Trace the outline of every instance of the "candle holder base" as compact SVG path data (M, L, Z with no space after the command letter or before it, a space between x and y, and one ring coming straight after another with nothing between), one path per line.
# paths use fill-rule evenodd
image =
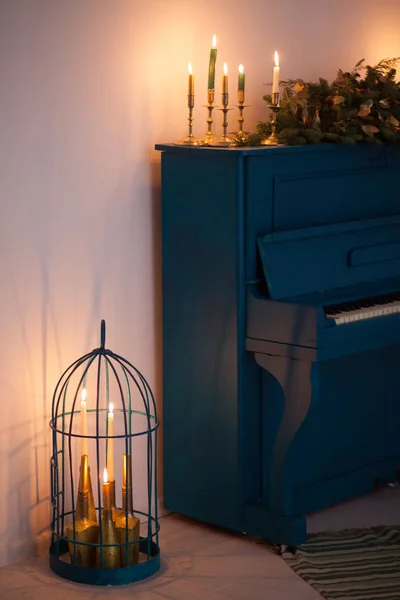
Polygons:
M187 136L187 137L181 140L176 141L175 144L176 145L197 146L204 145L204 141L200 139L198 139L193 136Z
M209 146L214 146L218 140L218 138L214 137L212 134L210 135L207 134L202 140L202 145Z
M211 144L209 144L209 145L217 147L228 147L233 145L234 144L234 140L228 136L222 136L221 138L217 139Z
M266 146L274 146L281 145L278 138L275 133L272 133L268 138L261 140L260 144Z

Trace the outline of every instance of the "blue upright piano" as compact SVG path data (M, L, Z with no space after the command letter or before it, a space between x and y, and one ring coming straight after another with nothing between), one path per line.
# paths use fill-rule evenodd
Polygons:
M209 523L258 536L282 545L296 545L305 540L307 514L373 490L377 483L395 479L400 468L400 153L390 148L365 144L351 148L327 145L302 147L216 149L159 145L162 156L163 413L164 506L168 509Z

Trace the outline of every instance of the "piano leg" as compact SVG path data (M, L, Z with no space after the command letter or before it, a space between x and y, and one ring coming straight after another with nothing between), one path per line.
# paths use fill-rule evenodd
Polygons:
M283 390L285 402L283 416L275 440L270 467L270 475L267 496L264 500L271 512L281 516L293 514L291 480L287 463L290 447L309 410L311 402L311 388L315 388L315 371L313 371L311 362L300 361L284 357L278 357L266 354L256 353L255 357L258 364L276 378Z

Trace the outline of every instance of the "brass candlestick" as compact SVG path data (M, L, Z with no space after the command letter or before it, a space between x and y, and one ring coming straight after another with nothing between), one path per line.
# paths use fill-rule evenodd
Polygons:
M240 139L244 139L243 125L244 119L243 114L243 110L249 105L244 105L245 98L245 94L244 90L238 90L238 104L239 114L238 121L239 125L237 133L237 135Z
M279 92L277 92L272 95L272 104L269 105L269 107L273 112L271 123L272 127L272 132L270 136L266 138L261 141L261 145L279 145L279 140L276 134L277 116L280 109L279 102Z
M214 90L209 88L208 93L208 105L206 106L208 110L208 116L207 123L208 129L205 137L203 143L206 145L212 145L216 139L213 138L212 129L213 120L212 116L212 112L214 108Z
M188 96L188 103L189 113L188 120L189 124L188 127L189 129L188 136L182 140L178 140L177 144L181 145L185 145L196 146L201 145L202 142L194 137L193 132L193 115L194 101L195 95L191 92Z
M86 544L95 544L98 538L99 530L95 512L94 510L95 520L91 516L89 497L89 477L88 456L84 453L81 457L80 476L75 518L75 531L73 523L69 524L66 529L67 537L71 542L82 542ZM94 567L96 560L96 547L79 543L69 543L69 550L72 563L76 559L76 565L86 567ZM75 553L74 546L76 546L76 555Z
M120 546L120 554L121 566L132 565L139 563L139 542L131 543L140 538L140 521L133 513L132 489L131 484L131 459L130 455L123 455L123 475L122 498L122 509L119 513L116 519L115 524L118 542L125 545Z
M221 138L217 141L215 145L222 146L228 146L232 145L233 141L227 134L228 121L227 120L227 114L230 109L228 108L229 100L229 93L222 93L222 102L223 108L219 109L223 112L223 134Z

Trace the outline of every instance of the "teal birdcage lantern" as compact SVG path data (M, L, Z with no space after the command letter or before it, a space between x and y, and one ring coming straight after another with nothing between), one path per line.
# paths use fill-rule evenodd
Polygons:
M154 397L150 387L143 375L128 361L105 347L105 322L101 321L101 346L78 359L63 373L54 391L50 426L52 431L51 482L52 519L51 524L50 567L58 575L77 582L99 585L116 585L148 578L160 568L159 529L157 505L157 434L158 422Z

